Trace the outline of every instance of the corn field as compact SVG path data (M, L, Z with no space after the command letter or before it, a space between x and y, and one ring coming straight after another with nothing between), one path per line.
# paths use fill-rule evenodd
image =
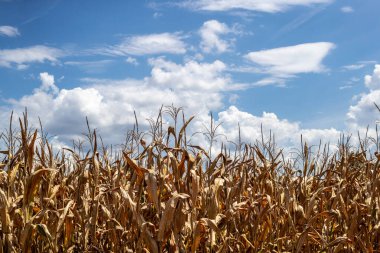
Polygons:
M371 152L365 144L367 140L361 140L359 148L353 149L345 137L338 144L338 151L330 153L325 146L312 153L306 143L302 143L297 161L287 160L280 149L274 147L273 140L263 140L250 144L239 143L235 151L222 147L219 154L211 155L207 148L188 144L186 129L193 118L178 120L179 110L170 109L167 114L173 116L174 124L164 129L161 112L157 120L150 120L149 142L137 127L128 132L125 144L119 149L110 150L90 127L87 136L88 152L83 143L77 143L56 153L42 129L34 129L28 126L27 114L20 118L16 128L11 124L2 135L5 148L1 151L0 180L0 252L213 252L380 252L380 221L379 217L380 189L379 154ZM215 126L207 134L212 142Z

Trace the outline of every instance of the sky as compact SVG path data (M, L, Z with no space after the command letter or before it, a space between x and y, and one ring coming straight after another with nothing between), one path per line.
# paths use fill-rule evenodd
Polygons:
M378 16L380 2L376 0L209 0L158 1L116 0L111 1L91 0L74 1L44 0L0 0L0 105L2 121L0 127L5 130L11 110L18 116L27 106L31 124L37 125L39 116L45 128L57 143L66 143L82 135L86 128L85 119L87 115L91 125L99 130L108 143L121 143L126 132L133 124L135 110L142 128L150 126L147 119L156 116L161 105L172 105L184 108L186 116L196 115L191 127L194 133L204 130L209 122L210 111L221 125L218 130L224 142L236 142L240 125L243 141L251 142L258 138L262 126L266 133L271 130L281 145L297 145L301 134L304 139L316 144L321 139L335 143L341 134L363 132L368 125L372 135L380 114L373 103L380 103L380 20ZM195 143L204 141L201 136L192 138Z

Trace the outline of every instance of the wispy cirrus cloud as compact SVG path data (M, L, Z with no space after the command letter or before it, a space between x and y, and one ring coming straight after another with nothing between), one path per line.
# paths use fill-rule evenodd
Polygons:
M344 85L341 85L339 88L339 90L344 90L352 88L352 87L361 81L361 79L357 77L351 77L349 80L344 83Z
M315 4L331 3L334 0L264 0L217 0L188 0L177 5L187 8L198 11L225 11L244 10L251 11L264 12L271 13L282 12L292 7L297 6L309 6Z
M79 68L83 70L84 72L89 73L97 73L105 71L109 65L113 63L113 61L111 60L98 60L96 61L68 61L64 62L65 65L78 67Z
M92 51L96 53L102 54L119 56L132 55L138 56L142 55L169 54L182 54L186 53L186 44L182 41L183 37L178 33L160 33L156 34L138 35L127 37L120 43L116 45L98 49Z
M18 28L11 26L0 26L0 35L6 36L9 37L15 37L20 36L20 32L19 32Z
M329 3L325 4L320 4L317 8L313 8L308 11L303 13L299 16L294 19L290 22L285 25L279 30L274 34L273 38L275 41L279 37L292 31L297 29L307 23L318 15L326 9L329 5Z
M28 64L35 62L41 63L44 62L49 62L54 63L58 62L58 58L64 56L64 52L61 50L56 48L40 45L28 47L23 48L7 49L0 50L0 67L11 67L15 66L19 69L24 69L28 67Z
M353 71L362 69L368 66L368 65L372 65L377 64L377 61L359 61L353 64L341 66L342 70L347 71Z
M351 71L354 70L358 70L363 68L367 65L363 64L351 64L353 65L348 65L341 67L345 70Z

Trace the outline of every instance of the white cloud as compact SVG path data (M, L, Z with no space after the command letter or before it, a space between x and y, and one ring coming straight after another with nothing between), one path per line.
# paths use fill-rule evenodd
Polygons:
M230 95L228 100L230 104L235 104L238 100L240 98L239 95L236 94L232 94Z
M42 82L40 87L37 91L47 92L46 93L52 92L55 94L57 94L59 90L57 86L55 85L54 76L47 73L48 72L42 72L44 73L40 73L40 78L41 82Z
M318 42L316 43L308 43L291 46L258 51L249 53L244 56L246 59L255 64L254 66L237 69L237 71L250 72L264 74L268 74L271 75L253 84L257 86L275 85L284 86L287 79L295 77L297 74L308 73L319 73L327 70L322 63L323 60L335 46L333 43L327 42Z
M353 71L354 70L358 70L363 68L367 65L365 64L351 64L353 65L348 65L341 67L345 70Z
M192 61L198 61L200 62L204 60L204 55L200 53L196 53L193 55L188 55L188 54L183 57L183 58L185 62Z
M219 118L217 123L221 123L219 133L226 137L230 141L237 143L239 138L238 123L240 126L240 134L243 141L247 143L251 143L261 139L261 129L263 129L264 138L268 139L270 133L274 135L277 145L282 148L287 148L286 152L291 150L289 148L299 147L301 135L302 135L304 141L307 141L311 145L318 145L321 140L324 144L330 142L331 145L335 145L340 136L341 132L333 128L329 129L303 129L298 122L291 122L285 119L279 119L276 114L264 112L261 116L256 116L249 113L241 111L236 106L231 106L225 111L223 111L218 114Z
M369 88L369 92L360 94L354 97L355 101L354 105L350 106L347 115L347 126L349 130L357 132L357 131L363 135L367 131L367 127L369 127L368 135L373 137L377 135L376 134L374 127L373 127L380 118L380 111L376 108L375 103L380 107L380 65L375 65L374 70L372 75L365 75L365 85Z
M339 90L343 90L352 88L354 86L350 85L343 85L345 86L341 86L340 85Z
M354 85L360 81L361 81L361 79L356 77L351 77L349 80L344 83L345 84L341 86L340 85L339 90L343 90L352 88Z
M232 89L239 89L241 85L234 83L229 76L225 74L226 66L223 62L219 61L208 63L202 63L191 61L179 64L160 58L148 60L152 68L151 75L139 80L128 79L120 80L84 79L85 86L71 89L59 89L55 84L53 76L45 72L40 74L41 86L32 93L17 100L8 100L10 106L2 108L1 116L9 116L10 111L14 110L17 117L27 106L31 124L38 125L36 121L39 115L48 133L59 136L54 141L66 143L78 138L86 131L85 118L87 116L93 128L97 128L105 143L120 144L124 141L126 130L131 128L134 121L134 110L136 111L141 129L148 129L147 118L155 117L161 105L168 105L172 104L183 107L187 116L193 115L197 116L189 128L189 133L194 133L205 130L204 126L209 124L209 111L218 112L217 123L223 123L218 131L222 134L221 141L238 141L238 123L240 123L243 141L247 143L255 142L260 136L261 126L263 126L265 136L268 136L270 129L274 135L279 146L298 147L301 133L305 139L317 144L320 138L335 140L340 133L334 129L303 129L298 122L291 122L285 119L280 119L276 114L264 112L260 117L241 111L234 106L224 109L224 94ZM202 134L192 136L191 141L207 148L207 142ZM230 97L232 103L238 98L233 93Z
M98 53L123 56L126 55L144 55L165 54L163 53L172 54L182 54L186 53L186 44L182 40L182 36L177 33L161 33L159 34L154 34L133 36L125 38L123 42L115 46L110 47L96 50L97 54Z
M373 90L380 89L380 64L376 64L372 75L366 75L365 78L365 83L366 87L367 87L371 90Z
M20 64L18 65L17 66L17 70L25 70L29 68L29 65L25 64Z
M283 141L288 141L295 137L299 129L299 124L297 123L288 122L287 120L281 120L273 113L268 113L264 112L261 117L259 116L255 116L247 112L240 111L236 106L230 106L227 110L219 113L219 123L222 123L221 128L221 133L227 136L229 140L237 141L238 137L238 123L240 124L241 130L241 136L243 140L254 142L255 140L260 139L260 129L262 125L266 135L271 130L275 130L276 139Z
M179 5L183 7L188 8L195 10L208 11L225 11L242 10L264 12L272 13L281 12L286 10L291 7L298 6L307 6L315 4L320 4L329 3L333 0L264 0L218 0L189 0Z
M343 6L341 9L342 12L345 13L350 13L354 12L354 9L350 6Z
M16 27L8 26L0 26L0 35L11 37L16 37L20 35L20 33Z
M201 40L200 46L203 52L209 53L212 52L221 53L226 51L230 48L231 44L231 41L224 40L219 37L222 35L224 35L229 33L233 31L224 23L222 23L216 20L210 20L205 22L204 22L203 26L200 28L199 33L201 37L202 41Z
M291 46L253 52L248 53L245 57L252 62L261 66L266 72L276 76L287 75L292 75L302 73L308 73L312 72L316 73L324 71L326 69L322 64L323 59L327 56L330 51L335 47L333 43L325 42L319 42L317 43L308 43Z
M130 57L131 56L127 57L126 62L128 63L136 66L139 65L139 64L136 58Z
M358 101L355 105L350 106L349 110L347 114L348 122L353 127L350 127L354 129L359 126L365 127L368 125L373 126L376 120L380 119L380 113L377 109L374 104L375 103L379 104L380 98L380 90L374 90L370 92L362 95L361 95Z
M333 128L329 128L327 129L302 129L300 130L298 136L302 135L304 141L306 141L309 145L313 145L315 146L319 145L320 141L325 144L329 143L331 148L338 144L338 141L340 137L343 132L337 130L337 129ZM292 145L296 146L298 140L296 140L296 142Z
M37 62L41 63L47 61L52 63L56 63L59 57L63 56L63 52L60 50L55 48L39 45L35 46L23 48L9 49L0 50L0 67L11 67L15 64L19 68L24 69L29 64L33 62Z
M262 79L254 83L254 86L262 87L263 86L275 85L279 87L284 87L285 85L285 81L284 77L269 77Z
M99 128L105 140L109 143L122 143L126 131L134 121L133 111L136 110L140 125L146 128L148 124L146 119L157 115L158 109L163 105L173 104L179 106L183 106L187 115L198 115L201 120L211 110L220 110L223 105L223 93L235 84L224 72L225 67L224 63L217 61L210 63L200 63L191 61L181 65L160 58L150 60L152 71L150 76L140 80L118 80L84 79L85 87L79 87L71 89L64 89L56 90L53 76L47 73L41 73L40 78L43 84L31 94L27 95L18 100L9 100L9 107L2 110L3 117L12 110L21 113L27 106L31 121L40 117L48 133L60 136L61 141L67 141L78 137L85 129L85 118L87 115L93 127ZM34 122L36 126L39 122Z
M151 81L155 84L162 87L169 87L173 89L183 89L209 91L231 89L237 86L232 84L231 80L227 75L223 74L227 67L224 63L218 60L211 63L199 63L195 61L188 61L183 65L179 65L161 58L157 58L155 59L150 59L149 62L153 67Z

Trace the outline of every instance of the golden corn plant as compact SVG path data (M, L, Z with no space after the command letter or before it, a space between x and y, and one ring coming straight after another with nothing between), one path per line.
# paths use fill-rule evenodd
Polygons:
M219 252L380 252L379 196L380 190L379 153L371 154L364 139L356 152L343 137L336 153L330 153L326 148L312 154L307 144L303 143L297 163L285 159L281 151L276 151L272 137L267 143L264 139L250 145L239 142L235 153L222 147L221 153L211 156L204 148L188 143L186 129L193 118L180 120L182 109L170 107L165 111L161 110L157 120L151 120L150 143L145 140L137 125L128 134L126 143L121 150L112 152L100 144L96 132L89 128L88 141L91 151L85 152L83 145L79 143L71 149L66 148L55 153L42 130L33 130L29 127L26 113L19 121L19 132L11 125L2 136L7 149L1 151L0 180L0 252ZM165 131L162 118L165 113L174 118L174 123Z

